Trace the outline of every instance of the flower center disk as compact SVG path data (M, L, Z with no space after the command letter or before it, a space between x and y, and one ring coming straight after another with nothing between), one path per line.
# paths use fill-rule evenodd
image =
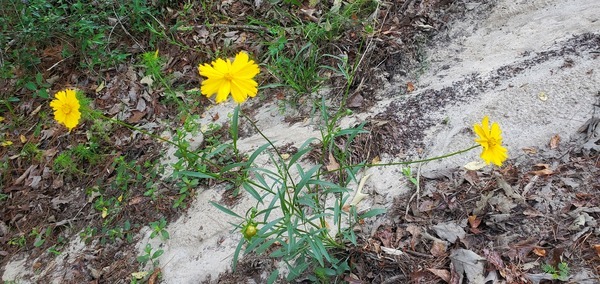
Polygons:
M62 109L63 113L68 114L70 114L72 110L71 106L68 104L63 104Z

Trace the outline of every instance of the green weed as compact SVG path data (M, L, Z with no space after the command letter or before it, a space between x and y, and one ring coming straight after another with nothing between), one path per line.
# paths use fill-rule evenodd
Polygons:
M152 230L150 237L152 239L157 236L160 236L161 240L166 241L164 240L169 240L170 236L168 232L165 228L167 224L167 223L164 217L154 222L150 222L150 227Z
M8 245L15 246L19 247L20 248L25 246L27 241L25 236L23 235L19 236L13 237L8 240Z
M553 279L563 281L568 281L569 277L570 268L566 262L562 262L558 263L557 268L549 264L543 264L542 266L542 270L546 273L552 274Z
M154 251L151 244L146 244L145 248L144 249L144 254L141 255L137 257L137 260L143 268L149 261L155 268L159 263L158 259L164 252L164 250L160 249Z

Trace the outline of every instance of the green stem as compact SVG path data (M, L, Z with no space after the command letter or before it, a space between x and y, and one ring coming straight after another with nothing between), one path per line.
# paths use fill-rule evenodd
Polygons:
M418 160L403 162L382 163L376 164L365 164L364 167L377 167L382 166L401 165L406 165L418 163L423 163L446 158L460 154L464 153L476 148L480 147L480 145L474 145L469 148L448 154L440 156Z

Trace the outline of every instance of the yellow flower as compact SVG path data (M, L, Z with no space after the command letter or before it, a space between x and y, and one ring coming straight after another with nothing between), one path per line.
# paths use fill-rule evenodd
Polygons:
M201 86L201 93L209 97L216 94L216 103L220 103L226 100L229 94L231 94L235 102L242 103L249 97L256 97L258 83L253 79L260 71L258 65L252 60L250 60L248 54L244 52L239 52L235 57L233 61L220 59L213 61L211 65L207 64L199 65L198 70L200 75L208 78L203 80Z
M477 124L474 125L474 131L479 137L475 141L483 147L483 151L480 156L487 164L493 163L501 167L503 161L507 160L507 149L502 146L502 141L501 130L498 124L494 122L490 129L489 123L489 119L486 115L482 121L481 125Z
M54 112L55 120L60 123L64 125L71 131L78 123L81 117L80 108L80 103L76 96L76 91L71 89L67 89L63 91L59 91L55 96L55 99L50 102L50 106L53 108Z

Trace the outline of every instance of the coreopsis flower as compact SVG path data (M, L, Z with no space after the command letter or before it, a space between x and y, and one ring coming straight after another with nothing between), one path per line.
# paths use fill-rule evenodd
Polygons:
M67 89L63 91L60 91L55 95L55 99L50 102L50 105L54 111L54 117L56 121L64 125L71 131L78 124L81 117L80 107L80 103L76 95L76 91L72 89Z
M260 71L258 65L252 60L250 60L247 52L239 52L231 62L229 59L218 59L208 64L199 65L198 70L201 76L207 77L207 79L203 80L201 86L201 93L209 98L216 93L216 103L220 103L226 100L230 92L235 102L242 103L249 97L256 97L258 83L253 79Z
M503 162L508 158L507 149L502 146L502 139L500 126L497 123L493 122L490 129L488 116L485 116L480 124L474 124L474 131L478 136L478 138L474 140L482 146L483 150L480 156L487 164L493 163L496 165L501 166Z

